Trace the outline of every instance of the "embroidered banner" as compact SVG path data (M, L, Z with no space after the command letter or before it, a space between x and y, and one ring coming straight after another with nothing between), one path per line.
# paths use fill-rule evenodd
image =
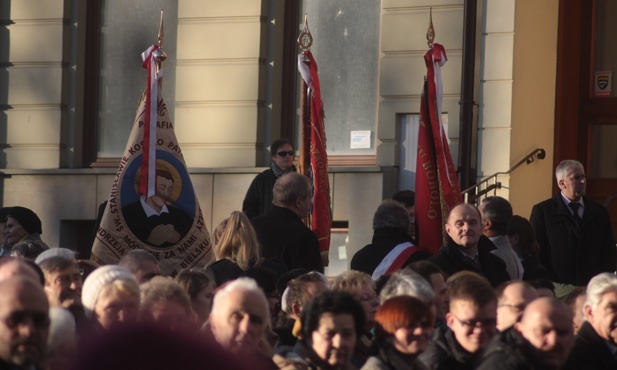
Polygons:
M172 122L159 87L156 97L150 95L151 99L146 99L148 88L141 100L126 148L120 162L92 249L91 259L102 264L117 263L122 256L132 249L144 249L156 257L160 264L162 274L174 276L182 269L205 265L213 261L213 256L210 238L183 156L175 135ZM147 176L148 166L143 166L145 156L152 167L150 179L144 189L143 177ZM146 148L147 128L155 130L155 135L150 136L150 147ZM154 124L150 126L145 117L154 114L155 119ZM153 111L145 104L155 98L156 104ZM147 191L147 187L152 187L152 192Z

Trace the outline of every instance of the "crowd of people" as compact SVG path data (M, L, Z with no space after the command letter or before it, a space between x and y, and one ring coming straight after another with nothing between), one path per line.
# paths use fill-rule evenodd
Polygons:
M533 208L532 222L513 214L511 205L502 197L487 197L479 205L459 204L451 210L444 223L445 243L437 254L429 255L421 245L422 231L414 228L413 192L405 191L383 202L374 213L372 242L357 252L350 261L351 269L337 276L324 276L324 263L315 236L301 221L310 208L311 182L290 167L273 170L271 205L254 202L254 214L235 211L213 230L215 263L182 271L175 276L162 276L159 262L151 253L138 249L127 252L117 264L101 266L79 258L69 249L48 247L41 239L41 221L33 211L19 206L0 209L0 220L4 229L0 262L0 369L90 370L95 369L322 369L617 369L617 280L614 242L607 213L600 212L592 201L584 197L584 174L581 163L569 160L555 171L561 194ZM291 145L284 141L275 155L285 163L294 154ZM564 232L575 227L566 247L554 232ZM593 232L594 246L587 245L588 232ZM261 187L270 189L260 174ZM570 207L566 201L579 203L580 207Z

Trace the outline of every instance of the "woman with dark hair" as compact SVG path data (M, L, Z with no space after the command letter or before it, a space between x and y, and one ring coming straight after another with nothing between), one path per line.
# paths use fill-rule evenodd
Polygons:
M294 369L309 369L313 370L330 369L354 369L350 359L357 341L364 328L365 322L364 310L359 302L352 296L346 292L327 291L316 296L303 308L301 315L302 337L295 345L292 352L275 354L274 360L281 369L284 365Z
M214 231L214 253L217 261L207 266L205 271L208 276L213 279L217 287L228 281L233 280L245 275L249 271L254 268L258 267L270 270L276 274L276 278L287 271L286 266L281 262L268 259L261 257L261 248L255 231L247 216L243 213L239 211L234 211L229 217L221 222Z
M530 222L523 217L514 214L508 226L507 233L508 240L511 246L517 254L520 259L524 270L523 281L531 281L539 279L550 279L548 269L541 265L538 254L539 252L539 246L536 240L534 231Z
M434 313L429 307L421 301L411 296L396 296L385 301L376 314L376 342L378 349L378 354L369 358L362 368L364 370L385 370L394 369L398 370L421 369L427 368L420 361L416 361L418 355L426 349L432 332L435 318Z
M196 316L197 321L200 326L207 321L211 311L213 294L214 288L214 284L208 276L204 272L191 270L182 270L174 279L180 284L190 297L192 309Z

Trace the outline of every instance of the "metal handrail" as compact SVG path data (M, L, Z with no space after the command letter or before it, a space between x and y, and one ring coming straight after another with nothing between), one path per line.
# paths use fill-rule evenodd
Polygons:
M545 159L546 155L545 149L537 148L511 167L508 171L502 172L497 172L481 180L474 185L462 191L465 202L468 202L470 197L473 197L472 201L477 200L480 196L484 195L490 191L493 190L496 196L496 190L502 187L501 183L497 181L497 177L501 175L508 175L519 167L524 164L529 164L533 163L536 157L541 160ZM488 188L478 192L478 189L483 185L488 184L492 179L493 183ZM475 190L474 194L470 194L471 190Z

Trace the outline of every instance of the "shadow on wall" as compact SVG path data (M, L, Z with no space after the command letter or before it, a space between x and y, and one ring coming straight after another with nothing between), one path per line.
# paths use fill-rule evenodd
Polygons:
M8 103L8 68L13 65L9 62L10 39L8 26L13 23L10 19L10 13L11 1L2 1L0 4L0 168L6 168L7 163L6 154L6 149L9 147L7 133L7 111L12 108ZM0 204L2 204L1 193L0 194ZM1 183L0 187L4 187Z

